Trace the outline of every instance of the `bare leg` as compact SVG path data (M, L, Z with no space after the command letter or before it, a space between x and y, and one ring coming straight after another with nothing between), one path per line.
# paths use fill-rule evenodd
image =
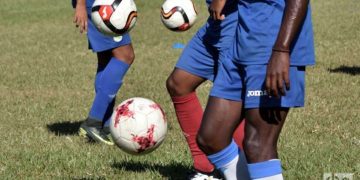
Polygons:
M197 141L200 148L207 154L212 154L216 153L220 151L229 145L232 139L234 131L240 123L242 119L242 102L236 101L232 101L219 98L215 97L210 97L206 108L201 126L197 137Z
M133 48L131 44L123 46L122 46L112 49L112 56L119 60L120 60L130 65L132 64L135 58L135 56Z
M242 120L242 102L223 99L215 97L210 97L208 102L200 129L197 138L197 142L200 148L207 154L210 161L224 174L225 178L230 180L241 179L245 180L249 179L246 159L240 151L236 143L232 142L234 131Z
M288 108L263 108L261 109L252 109L246 110L245 114L247 121L245 129L245 134L244 149L247 159L249 163L253 163L260 162L272 159L278 159L277 148L277 144L278 138L284 123L289 110Z
M189 73L183 70L175 68L167 80L166 85L168 91L171 97L178 96L183 96L188 94L194 92L199 85L203 83L206 79L203 78Z

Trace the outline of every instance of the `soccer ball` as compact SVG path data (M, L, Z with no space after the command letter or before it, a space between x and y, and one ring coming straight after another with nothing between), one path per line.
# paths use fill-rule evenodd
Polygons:
M163 4L161 10L161 19L164 25L169 29L173 31L185 31L189 29L194 23L196 19L197 15L193 2L190 0L166 0Z
M107 35L114 36L119 36L131 30L134 26L136 22L137 16L137 9L135 4L133 0L96 0L93 5L92 8L91 18L97 29L101 32Z
M110 124L110 131L115 143L119 148L128 153L136 155L140 155L149 153L156 149L163 141L166 135L167 129L167 123L164 112L158 104L150 100L145 98L136 97L124 101L119 105L117 107L113 113Z

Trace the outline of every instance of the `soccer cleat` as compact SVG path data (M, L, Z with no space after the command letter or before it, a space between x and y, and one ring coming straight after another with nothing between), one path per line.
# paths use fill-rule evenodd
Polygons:
M114 142L110 131L110 127L108 126L103 126L103 132L106 136L108 140L112 142L112 145L114 145Z
M187 179L190 180L222 180L223 178L220 174L216 172L216 170L212 171L214 172L207 173L201 172L194 169L192 170L188 173Z
M110 132L108 127L102 127L102 123L101 121L97 121L93 119L87 118L81 125L79 129L79 135L84 137L88 137L93 140L97 142L100 142L109 145L114 145L114 143L111 137Z

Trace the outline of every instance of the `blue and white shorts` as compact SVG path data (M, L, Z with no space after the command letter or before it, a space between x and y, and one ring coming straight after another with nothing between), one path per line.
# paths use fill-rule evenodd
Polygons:
M217 76L210 94L212 96L235 101L242 101L246 109L250 108L271 107L304 107L305 85L305 66L291 66L289 70L290 90L286 90L286 95L279 98L268 96L265 89L266 70L267 66L266 64L258 65L242 65L230 60L223 60L219 65L218 75Z

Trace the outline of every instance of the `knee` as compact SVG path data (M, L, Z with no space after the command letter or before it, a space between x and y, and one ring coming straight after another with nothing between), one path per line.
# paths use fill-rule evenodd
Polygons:
M216 142L216 137L214 137L210 134L206 134L199 132L196 138L196 140L197 144L200 149L206 154L213 154L221 150L222 148L217 144L220 144Z
M135 55L134 51L129 51L126 55L125 60L126 58L128 62L132 62L128 64L131 64L135 59Z
M166 81L166 86L168 93L172 96L176 95L176 90L177 92L178 87L173 77L171 76L173 75L169 76L167 80Z
M175 78L173 74L171 75L170 75L166 81L166 86L167 90L171 97L172 96L183 96L193 91L190 89L192 88L188 88L183 85L180 81Z
M249 162L257 162L264 161L277 158L276 145L275 145L269 141L263 141L259 138L255 136L251 136L253 137L246 138L244 141L244 151Z
M128 64L132 64L135 58L135 54L132 48L116 48L112 50L112 53L114 57L120 60L122 60Z
M210 153L211 146L209 141L204 136L200 134L198 134L196 138L196 142L199 148L206 154Z
M259 142L254 138L246 138L243 142L244 149L243 149L249 160L249 158L251 159L257 155L259 150L260 146Z

